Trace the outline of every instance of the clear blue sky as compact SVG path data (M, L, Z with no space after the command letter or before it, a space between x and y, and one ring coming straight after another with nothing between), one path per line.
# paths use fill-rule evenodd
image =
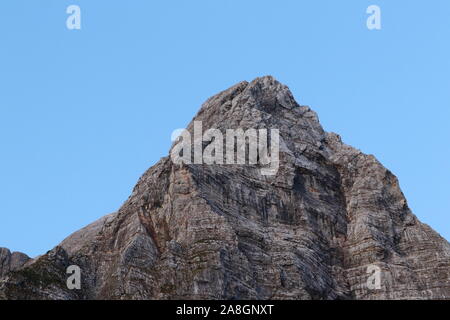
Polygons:
M450 18L450 1L317 0L313 1L211 0L172 1L50 0L1 0L0 6L0 245L35 256L52 248L72 232L108 213L115 211L127 198L140 175L169 151L171 130L185 126L208 97L240 81L270 74L289 86L299 103L311 106L318 114L325 129L341 134L345 142L374 155L399 177L402 187L415 214L450 240L450 147ZM366 8L372 4L380 5L382 12L382 31L369 31L366 26ZM81 6L82 30L66 29L66 7L72 4Z

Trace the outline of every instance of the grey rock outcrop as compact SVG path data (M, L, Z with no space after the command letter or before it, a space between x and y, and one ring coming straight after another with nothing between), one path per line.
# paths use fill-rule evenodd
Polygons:
M9 249L5 248L0 248L0 277L5 275L11 271L13 271L17 270L21 267L28 261L31 259L25 254L20 252L15 252L11 253Z
M207 100L193 120L203 121L203 129L274 128L280 131L280 167L275 176L261 176L259 165L228 165L174 164L169 157L163 158L140 178L130 197L116 213L105 217L71 236L55 249L18 269L5 272L0 280L0 298L7 299L450 299L450 244L413 215L394 175L373 157L344 144L338 135L323 130L314 111L297 103L287 87L268 76L240 83ZM70 265L78 265L82 271L82 290L70 291L65 286L65 269ZM370 266L380 269L380 287L374 288L367 285ZM192 122L187 129L192 132Z

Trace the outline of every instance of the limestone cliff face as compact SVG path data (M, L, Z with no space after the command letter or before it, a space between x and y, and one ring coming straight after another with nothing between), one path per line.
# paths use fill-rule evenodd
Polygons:
M203 129L274 128L280 131L280 163L277 175L261 176L259 165L175 165L169 157L161 159L141 177L129 198L117 212L103 218L72 235L53 250L15 270L8 270L0 272L0 298L7 299L450 299L450 244L412 214L400 189L396 177L373 157L344 144L338 135L323 131L316 115L310 108L298 105L287 87L270 77L262 77L249 83L242 82L207 100L194 119L203 122ZM82 271L82 290L67 290L65 269L70 265L78 265ZM369 265L381 269L379 289L370 288L367 284ZM187 129L193 131L193 123Z

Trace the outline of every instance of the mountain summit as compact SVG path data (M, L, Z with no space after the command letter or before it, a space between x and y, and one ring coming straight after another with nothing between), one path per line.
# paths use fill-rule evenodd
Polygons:
M209 145L219 143L211 153L216 159L215 163L177 163L170 157L163 158L140 178L130 197L117 212L106 216L72 235L51 251L33 260L21 259L22 265L0 269L0 299L450 299L450 244L413 215L394 175L375 159L343 143L338 135L323 130L314 111L297 103L288 88L271 77L267 76L238 84L208 99L184 133L194 135L193 142L199 142L195 132L196 123L201 123L203 133L212 128L224 133L228 130L276 130L280 141L270 143L279 147L275 174L260 174L265 163L219 163L218 147L222 141L216 134L214 139L201 139L200 152L206 152ZM68 266L78 266L81 271L81 289L69 290L67 286ZM243 160L250 160L250 133L245 138ZM183 150L183 156L196 155L196 147L189 151ZM258 161L263 150L258 148ZM272 148L270 154L273 161L275 154Z

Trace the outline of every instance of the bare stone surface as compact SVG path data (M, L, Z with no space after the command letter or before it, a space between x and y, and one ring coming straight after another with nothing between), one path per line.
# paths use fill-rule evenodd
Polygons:
M297 103L287 87L268 76L238 84L207 100L193 120L202 120L204 129L271 128L280 130L280 168L275 176L261 176L258 165L176 165L168 158L163 158L140 178L130 197L117 212L103 218L72 235L51 251L19 268L4 267L8 251L0 250L0 299L450 299L450 244L412 214L401 191L396 177L373 157L344 144L338 135L323 130L314 111ZM82 289L71 291L66 288L66 267L74 264L80 266L82 273ZM381 288L369 289L367 268L374 265L381 269ZM187 129L194 130L192 122Z
M18 270L21 267L28 261L31 259L25 254L20 252L15 252L11 253L9 249L5 248L0 248L0 277L12 271Z

